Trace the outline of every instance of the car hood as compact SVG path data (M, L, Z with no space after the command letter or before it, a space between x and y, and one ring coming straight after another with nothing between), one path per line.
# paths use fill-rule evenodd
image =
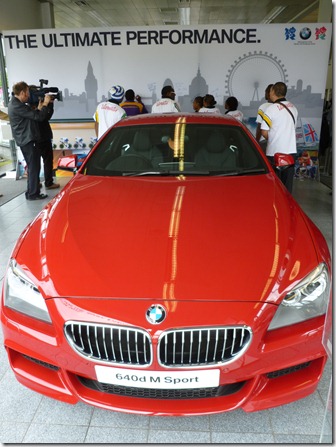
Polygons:
M308 227L309 222L292 198L272 174L230 177L92 177L79 174L48 205L28 228L18 244L15 256L17 260L33 277L45 297L90 297L187 300L262 301L276 302L281 295L316 266L317 257Z

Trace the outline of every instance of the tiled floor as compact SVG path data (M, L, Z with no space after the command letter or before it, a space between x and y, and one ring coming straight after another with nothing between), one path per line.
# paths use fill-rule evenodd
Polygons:
M94 444L103 443L188 443L221 443L225 444L242 443L286 443L304 443L311 444L320 442L331 443L330 412L325 419L332 368L330 360L317 390L313 395L291 404L260 412L246 413L240 410L217 415L180 418L174 417L151 417L117 413L98 409L81 403L74 406L50 399L25 388L16 381L9 367L6 354L2 344L3 338L0 330L0 443L90 443ZM7 261L16 240L25 225L31 221L44 205L45 201L27 202L23 194L0 207L0 281L2 282ZM305 211L323 232L331 250L332 244L332 196L329 188L318 182L306 180L302 182L297 179L294 186L294 196ZM58 191L48 191L49 197L54 196Z

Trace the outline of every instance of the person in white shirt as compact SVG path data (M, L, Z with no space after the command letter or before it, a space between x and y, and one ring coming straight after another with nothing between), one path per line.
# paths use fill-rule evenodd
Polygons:
M263 120L261 124L261 132L263 137L267 140L266 155L274 166L274 153L280 153L289 154L296 158L297 154L296 137L296 125L298 116L298 112L295 106L285 98L287 91L287 86L282 82L276 82L270 90L270 100L274 103L269 106L264 114ZM293 164L280 172L280 179L291 193L292 191L295 169Z
M180 112L180 108L178 103L175 100L176 94L172 86L168 85L169 86L164 86L161 91L161 94L162 98L152 105L152 113L176 113Z
M125 110L118 105L123 101L124 95L124 88L118 85L112 87L109 91L110 95L110 99L99 104L93 117L95 124L95 131L98 139L111 127L119 121L127 116Z
M260 105L258 109L256 121L257 125L256 132L256 139L259 143L264 151L266 151L266 147L267 143L265 139L262 137L261 130L261 125L266 110L272 103L269 97L271 86L272 88L273 84L270 84L266 87L265 92L265 98L267 102L264 103Z
M203 106L200 110L199 108L199 113L210 113L221 114L220 110L216 107L215 106L217 103L213 95L209 94L208 94L203 97Z
M231 96L226 99L225 104L224 106L226 110L225 114L232 116L236 119L242 122L243 120L243 114L242 112L238 110L238 101L236 97Z

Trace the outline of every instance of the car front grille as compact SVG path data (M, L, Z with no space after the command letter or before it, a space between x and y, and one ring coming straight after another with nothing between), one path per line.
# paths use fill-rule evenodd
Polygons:
M226 396L240 391L246 382L245 381L224 385L217 387L186 389L161 389L141 388L120 386L102 383L86 378L80 376L76 376L82 385L93 390L115 395L154 399L173 399L177 400L184 399L191 399L210 398Z
M128 365L149 365L152 360L152 353L150 336L144 330L126 327L92 324L76 322L67 322L65 325L65 334L68 341L73 348L82 355L92 359L112 363Z
M250 328L244 326L230 327L192 328L169 330L162 333L158 341L157 355L160 366L175 368L184 367L198 367L216 365L227 362L236 358L244 352L250 343L252 335ZM116 364L142 366L149 366L153 360L152 340L149 334L142 329L126 327L95 324L80 322L67 322L64 329L66 337L71 346L80 354L90 359Z
M199 366L214 365L230 361L235 358L246 349L251 339L251 330L246 327L224 327L222 328L212 328L192 329L174 330L163 333L159 342L159 361L163 366L172 367Z

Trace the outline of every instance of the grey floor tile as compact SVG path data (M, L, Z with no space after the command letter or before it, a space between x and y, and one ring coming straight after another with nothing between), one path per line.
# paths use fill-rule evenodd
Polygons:
M83 443L85 439L87 431L87 425L64 425L38 424L34 423L30 425L28 430L25 436L24 435L23 443L33 443L54 444Z
M7 421L5 422L0 422L0 440L1 444L11 444L22 443L22 442L27 431L30 423L24 422L25 423ZM4 416L2 413L2 417Z
M325 368L322 378L318 386L318 393L323 403L324 407L330 410L332 409L333 391L332 368L331 361L328 361Z
M1 342L0 351L0 382L4 377L7 372L10 373L10 369L8 360L7 353L4 347L3 346L2 335L1 337L0 344Z
M192 417L150 417L150 429L157 430L171 430L196 431L209 431L210 427L209 420L209 416L196 416Z
M89 427L88 431L86 436L85 443L100 444L98 443L119 444L134 444L147 443L148 434L148 430L142 430L130 428L125 429L123 428L116 428L108 427L110 428L98 427Z
M92 418L90 422L90 426L118 427L122 428L127 427L138 428L142 428L147 429L149 426L149 416L136 415L116 412L95 408L93 412Z
M36 393L20 384L15 378L12 371L10 369L2 379L0 383L0 415L6 415L6 421L11 422L31 422L42 400L42 395Z
M11 228L8 230L6 230L6 246L2 240L3 247L8 246L10 245L13 247L18 238L18 231L14 230ZM12 226L13 228L13 225Z
M219 432L228 431L234 433L272 433L272 429L268 410L250 413L247 413L242 410L237 410L235 411L210 416L210 428L212 431Z
M318 444L320 439L320 436L316 435L297 435L275 434L274 437L276 443L287 444Z
M8 211L8 209L5 215L5 213L1 213L1 206L0 208L0 229L2 232L7 231L11 231L13 225L17 224L17 218L11 216L11 211ZM21 227L21 223L20 221L20 225Z
M325 416L323 426L321 432L320 439L320 443L332 443L334 439L335 430L334 429L333 416L332 409L328 410L327 409Z
M175 430L150 430L149 432L148 443L167 444L199 444L197 443L203 444L211 442L210 436L210 432L198 431L180 431L177 429Z
M319 435L322 429L324 414L324 406L317 392L305 398L287 405L274 408L268 410L270 415L273 432L276 434Z
M269 444L274 443L274 436L271 434L241 433L219 432L213 432L211 436L211 443L220 443L231 444L235 443L242 444Z
M11 245L8 245L2 249L1 249L0 253L0 257L1 263L3 263L6 265L12 253L14 246L14 244L9 244Z
M75 405L70 404L44 397L35 415L33 422L37 424L53 424L76 425L89 425L90 423L93 411L93 407L90 406L83 403L79 403Z
M332 363L330 359L326 362L326 363L321 380L320 381L318 387L319 391L323 389L328 391L330 386L330 382L332 378Z

